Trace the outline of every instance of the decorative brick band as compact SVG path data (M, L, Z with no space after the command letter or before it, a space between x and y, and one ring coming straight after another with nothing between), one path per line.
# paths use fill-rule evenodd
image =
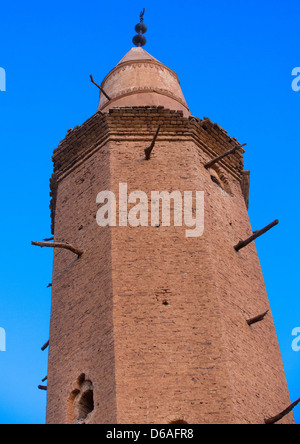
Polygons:
M101 85L103 87L104 87L105 83L108 78L112 76L113 77L121 71L124 71L129 68L133 68L134 69L142 67L146 68L155 69L162 71L165 70L169 72L172 77L178 81L178 84L180 84L179 79L176 73L172 70L158 61L154 60L138 60L136 61L133 60L121 63L112 69L107 75L104 79Z
M185 118L182 111L169 110L161 106L149 107L131 107L113 108L107 113L99 112L86 121L83 125L70 130L53 154L54 172L50 182L52 200L50 204L52 224L52 234L54 234L55 210L57 189L60 181L89 157L106 146L108 141L138 141L145 142L145 146L151 142L159 124L162 125L159 137L159 141L180 141L184 142L191 141L199 148L199 154L204 153L209 160L227 151L238 143L236 139L230 137L223 129L206 118L202 120L194 117ZM246 179L248 176L243 173L243 156L240 151L219 162L219 173L225 177L223 171L226 171L241 183L246 202L249 190Z
M148 93L155 93L169 97L176 101L182 105L189 111L190 111L185 101L171 92L165 89L158 88L144 87L133 87L133 88L121 91L120 93L116 95L112 95L111 99L109 102L110 106L112 102L116 101L121 98L124 97L135 94ZM107 107L108 102L107 102L99 109L102 110Z

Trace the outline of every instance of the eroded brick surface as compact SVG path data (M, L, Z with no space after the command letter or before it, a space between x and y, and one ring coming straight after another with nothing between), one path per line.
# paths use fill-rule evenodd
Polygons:
M93 384L95 407L87 423L167 423L180 419L192 423L260 423L287 407L290 401L272 315L268 315L263 322L249 327L246 320L267 310L269 305L261 269L254 244L236 254L233 245L252 234L245 201L247 194L243 180L243 157L240 151L223 160L215 171L226 191L222 190L204 167L205 163L239 143L209 119L184 118L182 113L157 107L111 109L108 114L98 113L66 137L54 154L52 217L56 241L67 241L86 251L79 261L70 251L55 251L54 264L49 365L47 423L63 423L67 421L68 401L81 373ZM203 237L188 239L185 235L186 227L122 227L100 228L96 222L96 196L102 190L112 190L118 196L119 182L128 184L128 193L139 189L150 195L151 191L205 191L205 231ZM162 127L150 161L144 161L144 150L150 143L159 123ZM281 422L293 423L291 414Z

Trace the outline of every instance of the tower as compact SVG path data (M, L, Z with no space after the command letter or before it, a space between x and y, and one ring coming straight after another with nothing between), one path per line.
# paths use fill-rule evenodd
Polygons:
M143 49L145 27L142 16L135 45L109 73L102 83L98 112L82 125L69 132L54 153L54 172L51 182L51 207L54 242L78 248L77 253L56 247L54 252L48 382L47 423L98 423L158 424L169 423L262 423L289 405L290 401L271 311L261 321L249 326L248 320L270 309L259 261L254 242L238 252L233 246L253 234L247 212L249 185L249 173L243 170L243 153L240 148L208 168L208 162L239 146L238 142L210 120L193 117L188 109L177 75ZM126 212L120 205L122 200L126 184L126 197L137 190L150 200L153 191L183 194L188 191L204 193L205 230L197 237L186 237L187 226L176 225L172 217L169 226L163 223L161 210L159 223L150 223L135 226L128 224L128 215L135 202L127 202ZM111 191L117 199L116 226L99 227L97 217L101 204L97 198L102 191ZM152 142L155 133L157 137L150 159L146 160L144 151ZM293 423L293 415L289 414L281 422ZM174 199L170 198L170 210L178 209ZM192 215L198 211L193 199Z

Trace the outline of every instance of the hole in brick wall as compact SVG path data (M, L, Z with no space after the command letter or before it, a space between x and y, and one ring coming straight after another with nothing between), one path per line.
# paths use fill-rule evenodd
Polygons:
M77 380L78 389L72 391L67 403L67 424L84 424L89 415L94 409L94 394L93 385L91 381L85 379L85 375L81 374Z
M170 425L175 424L183 424L181 425L185 424L188 424L185 420L181 419L179 419L169 422Z
M78 417L77 422L80 422L86 419L89 414L94 410L94 400L93 391L91 387L89 390L85 391L79 399L78 402Z
M222 186L220 182L215 176L211 175L211 180L218 185L218 186L222 188Z
M210 169L210 175L212 182L213 182L220 188L228 194L232 194L230 189L228 181L225 176L218 167L219 166L215 166Z
M85 379L85 374L81 374L78 378L77 380L77 384L80 386L84 383Z
M164 300L163 303L164 306L168 306L169 304L167 300Z
M82 184L85 180L85 178L80 178L76 180L75 183L78 184Z

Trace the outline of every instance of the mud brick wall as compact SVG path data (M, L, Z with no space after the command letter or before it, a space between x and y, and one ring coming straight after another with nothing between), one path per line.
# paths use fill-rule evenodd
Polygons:
M263 423L265 418L275 415L289 405L290 401L281 358L271 313L260 323L249 327L246 320L269 309L269 304L255 243L238 253L233 248L236 242L253 234L247 213L248 183L244 178L242 151L222 160L212 172L203 166L213 158L227 151L239 142L208 119L185 118L181 111L171 111L160 107L112 108L107 114L98 113L81 126L69 132L54 154L54 169L51 206L55 240L70 242L85 251L79 260L69 251L55 251L54 259L51 328L50 336L47 423L73 422L70 413L70 396L78 386L78 378L82 373L92 383L94 391L94 411L87 417L86 423L166 423L181 420L191 423ZM118 198L119 183L128 183L128 193L137 190L144 191L151 198L151 191L205 191L205 234L197 239L185 237L186 227L99 227L96 222L96 196L100 191L112 190ZM162 127L149 162L144 160L144 149L149 146L159 123ZM294 417L291 413L281 422L292 423Z

